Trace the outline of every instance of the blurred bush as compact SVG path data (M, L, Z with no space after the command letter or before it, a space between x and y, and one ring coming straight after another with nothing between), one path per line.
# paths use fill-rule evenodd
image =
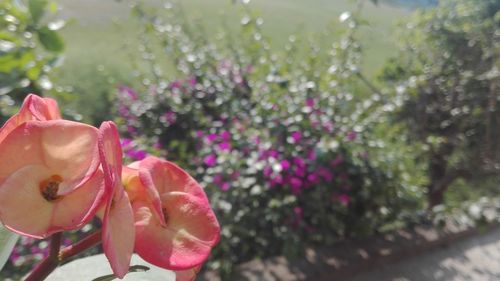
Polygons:
M418 12L402 29L401 42L403 47L399 55L388 63L380 78L396 88L395 95L404 100L403 105L398 111L398 119L408 127L408 137L414 143L423 147L422 153L414 155L427 162L426 168L429 181L427 188L429 206L432 207L443 203L445 192L460 179L473 186L480 186L482 182L494 180L493 186L498 187L498 176L500 169L500 148L498 144L500 128L500 71L500 2L495 0L462 0L458 1L441 1L439 8Z
M134 8L134 14L142 26L139 65L147 65L150 70L139 73L134 87L120 86L115 104L119 123L126 138L123 142L125 154L132 160L141 159L149 153L162 155L187 167L205 187L222 225L222 239L209 266L227 275L234 264L253 258L284 254L291 258L299 257L304 245L312 243L329 244L341 238L368 234L404 226L410 217L423 207L421 189L425 178L412 157L414 148L408 146L401 136L402 126L390 126L387 113L397 108L393 100L389 101L370 84L360 72L361 48L357 42L357 29L361 23L357 12L341 14L341 27L320 35L326 40L332 40L330 49L321 49L316 41L298 35L292 36L282 52L271 52L269 39L260 31L264 20L243 4L241 23L236 31L228 29L216 37L205 36L202 25L185 19L179 6L167 4L165 11L151 10L139 5Z

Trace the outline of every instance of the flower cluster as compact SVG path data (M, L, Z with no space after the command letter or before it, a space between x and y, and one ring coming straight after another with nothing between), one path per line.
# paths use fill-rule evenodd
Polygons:
M149 263L178 272L178 280L192 280L212 249L219 241L219 225L202 188L190 175L173 163L150 155L125 167L122 162L122 150L117 128L113 122L104 122L99 129L85 124L61 119L57 103L52 99L29 95L25 100L19 112L10 118L0 130L0 156L3 160L0 166L0 221L9 229L24 236L39 239L64 231L79 229L96 216L102 221L102 240L104 252L115 275L121 279L128 272L132 253L136 253Z
M320 37L333 41L323 45L313 40L303 45L306 39L299 35L291 36L282 50L270 49L271 42L262 32L263 19L245 8L238 37L231 37L231 30L215 38L193 31L192 26L181 17L182 11L172 4L162 14L135 6L137 16L143 25L140 36L145 47L138 56L153 72L141 72L137 81L129 81L129 87L119 87L116 101L120 131L132 141L124 144L124 150L132 149L131 158L138 149L156 155L165 156L183 164L204 187L224 228L222 232L222 245L216 249L210 267L223 273L231 272L231 265L257 257L277 255L298 256L301 243L329 243L346 236L368 234L394 222L401 213L402 206L411 206L420 193L413 183L403 176L412 161L405 152L407 148L396 131L387 129L388 120L384 113L394 106L379 93L373 92L360 78L361 57L359 45L356 41L355 30L358 25L354 16L343 20L346 29ZM174 63L175 76L164 70L163 57L152 49L164 50L166 60ZM158 41L161 46L148 46Z

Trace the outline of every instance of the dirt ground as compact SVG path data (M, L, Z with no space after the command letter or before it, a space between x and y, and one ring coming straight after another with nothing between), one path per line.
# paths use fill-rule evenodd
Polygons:
M395 263L389 264L372 271L360 274L346 281L500 281L500 228L482 235L475 236L459 242L449 247L438 249L428 253Z

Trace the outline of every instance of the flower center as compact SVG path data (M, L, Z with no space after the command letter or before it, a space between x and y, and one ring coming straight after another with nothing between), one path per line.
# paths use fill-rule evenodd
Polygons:
M40 182L39 186L41 194L44 198L46 200L49 202L56 200L60 197L57 193L59 188L59 185L62 181L62 177L58 175L52 175L51 177Z

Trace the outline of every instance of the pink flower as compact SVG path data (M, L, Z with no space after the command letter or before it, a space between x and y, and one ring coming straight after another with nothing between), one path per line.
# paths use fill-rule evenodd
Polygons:
M98 132L96 128L84 124L62 120L51 120L47 121L27 121L13 129L3 140L0 145L0 215L0 219L6 227L18 233L36 238L42 238L60 231L77 229L89 221L94 215L104 192L102 172L98 169L100 163L97 144Z
M135 227L136 231L135 250L144 260L157 266L167 269L183 271L198 268L207 258L212 248L218 243L220 235L220 227L201 186L190 176L184 171L173 163L154 157L149 157L125 170L123 181L131 200L135 215Z

